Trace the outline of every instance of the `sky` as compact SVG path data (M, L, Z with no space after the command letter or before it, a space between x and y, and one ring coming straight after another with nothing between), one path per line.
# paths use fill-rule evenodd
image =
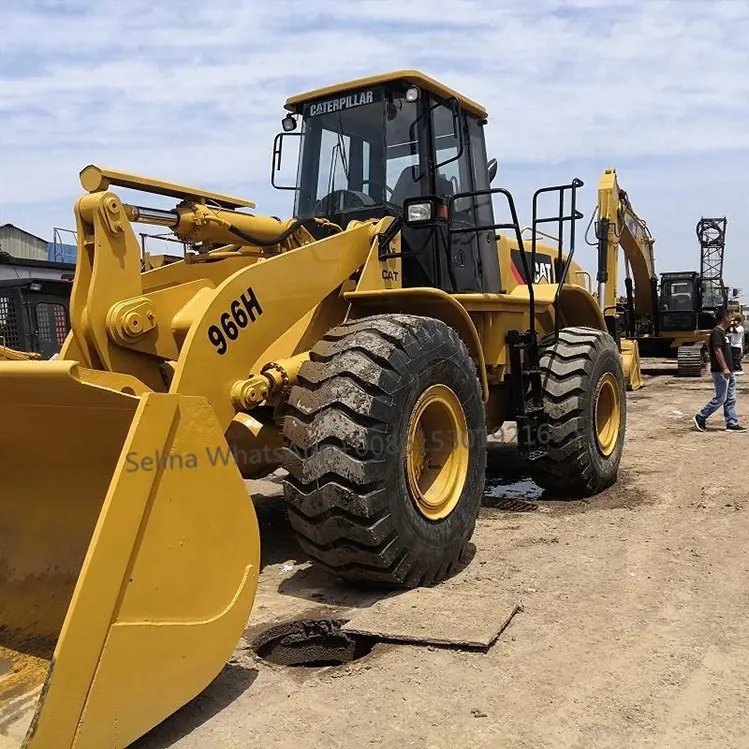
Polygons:
M85 0L4 0L0 5L0 218L51 240L53 227L73 228L73 203L81 191L77 172L90 163L248 197L262 214L291 215L293 193L273 190L269 182L271 148L288 95L344 80L402 68L417 68L486 106L488 152L500 162L495 183L513 191L523 222L529 221L531 196L536 188L581 178L582 233L596 204L598 179L606 167L616 167L620 183L656 238L656 267L659 272L700 268L695 226L701 216L727 216L725 280L749 302L749 194L746 183L749 161L749 0L272 0ZM580 240L577 259L591 272L596 268L593 249Z

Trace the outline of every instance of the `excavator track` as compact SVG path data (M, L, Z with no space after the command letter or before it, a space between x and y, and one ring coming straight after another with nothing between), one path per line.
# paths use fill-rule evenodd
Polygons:
M704 361L704 345L700 344L684 344L679 347L677 353L677 360L678 364L677 373L680 377L701 377Z

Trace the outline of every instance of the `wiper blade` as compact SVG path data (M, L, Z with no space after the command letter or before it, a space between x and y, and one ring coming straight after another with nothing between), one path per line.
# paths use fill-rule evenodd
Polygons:
M337 129L338 147L340 152L342 165L347 181L347 183L350 182L350 175L346 155L344 137L340 112L337 115Z

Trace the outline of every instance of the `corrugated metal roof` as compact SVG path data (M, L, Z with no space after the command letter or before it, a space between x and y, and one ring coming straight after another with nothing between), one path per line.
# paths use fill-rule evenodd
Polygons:
M40 260L47 260L48 256L47 241L33 234L11 224L6 224L0 227L0 250L9 254L13 257Z
M14 225L11 223L6 223L0 226L0 235L2 234L4 229L7 230L12 230L12 232L18 232L22 234L32 238L40 242L46 243L47 240L37 236L30 232Z

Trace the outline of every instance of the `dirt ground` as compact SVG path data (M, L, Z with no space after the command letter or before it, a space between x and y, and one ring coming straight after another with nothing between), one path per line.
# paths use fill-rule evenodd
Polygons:
M627 439L619 484L592 501L547 501L532 484L489 486L465 568L442 586L448 590L477 592L496 599L498 615L517 603L524 607L487 652L380 642L361 660L335 667L281 667L259 659L248 645L270 623L344 613L376 602L378 593L358 591L311 567L294 543L281 503L269 498L278 488L269 481L250 484L261 521L264 553L260 587L247 635L228 667L201 695L134 745L139 749L215 749L293 747L738 747L749 746L749 461L749 436L723 433L721 414L713 416L710 433L692 432L690 416L710 398L710 380L690 381L661 376L646 378L646 387L630 395ZM739 379L738 412L749 424L749 375ZM493 459L518 463L511 448L499 445ZM728 464L736 455L744 459L737 467Z

